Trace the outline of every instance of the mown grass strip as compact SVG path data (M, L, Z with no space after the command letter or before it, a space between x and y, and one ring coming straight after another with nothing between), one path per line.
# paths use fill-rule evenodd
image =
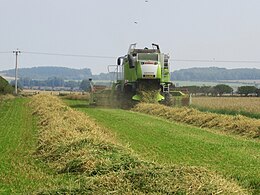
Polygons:
M33 144L35 140L30 134L35 131L35 127L33 121L31 121L30 113L22 105L26 103L26 99L14 99L16 100L2 102L0 109L0 160L1 164L0 169L0 192L5 193L9 193L13 192L18 189L22 185L26 183L31 184L29 177L28 179L29 174L23 174L23 169L26 169L26 167L19 167L24 165L23 161L27 161L28 150L31 149Z
M253 140L249 140L235 136L222 134L217 132L180 124L156 117L134 112L116 109L86 108L86 103L79 101L66 101L73 107L85 112L97 120L101 124L116 133L117 137L124 143L129 143L131 148L146 159L155 161L160 163L185 165L200 166L206 167L212 170L215 170L224 175L228 178L232 178L248 189L253 189L255 194L260 193L260 174L258 170L260 166L260 143Z
M203 168L183 166L162 166L148 161L144 161L137 157L129 150L125 147L116 143L112 135L105 129L98 125L90 118L83 113L74 110L65 105L56 97L38 95L33 98L31 105L34 110L34 114L38 116L40 120L38 124L40 128L39 137L39 144L37 148L37 156L49 167L58 174L67 174L73 176L77 175L81 186L75 186L71 189L65 188L46 188L42 189L42 194L57 194L64 193L85 194L83 193L96 194L112 193L121 194L164 194L177 193L199 194L224 193L228 194L233 193L240 193L244 194L248 193L240 187L234 182L224 179L214 172Z
M46 184L45 176L37 167L34 160L32 160L32 152L34 151L36 143L36 126L35 119L32 117L31 112L27 105L28 99L18 98L9 100L5 99L0 106L0 175L0 194L25 194L29 193L34 189Z

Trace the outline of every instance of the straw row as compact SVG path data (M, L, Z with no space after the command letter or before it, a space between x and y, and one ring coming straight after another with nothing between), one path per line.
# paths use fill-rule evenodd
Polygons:
M222 130L233 133L252 138L260 138L260 120L254 119L239 115L235 116L225 115L221 114L217 114L206 112L202 112L192 108L184 107L170 107L158 104L140 103L135 106L132 110L135 111L152 115L161 117L171 121L175 121L193 125L199 127L206 128L210 128Z

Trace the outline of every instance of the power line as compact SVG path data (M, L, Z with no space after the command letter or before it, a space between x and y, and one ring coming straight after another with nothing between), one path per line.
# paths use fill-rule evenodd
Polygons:
M179 62L204 62L202 63L206 62L215 63L213 62L220 63L260 63L260 61L248 60L213 60L215 59L211 60L205 60L197 59L199 60L195 59L170 59L170 61Z
M211 63L247 63L256 64L260 64L260 61L256 60L222 60L208 59L210 60L204 59L170 59L170 61L175 62L192 62ZM23 51L24 54L41 55L57 56L72 57L91 58L110 59L115 59L118 57L112 56L93 55L74 54L57 53L43 52L25 51ZM0 53L12 53L12 51L1 51Z
M8 53L12 53L12 51L0 51L0 53L4 53L2 54Z
M56 53L39 52L38 52L24 51L23 53L39 55L45 55L58 56L73 57L78 57L93 58L106 58L113 59L118 58L113 56L108 56L92 55L88 55L72 54Z
M260 61L248 60L213 60L215 59L210 60L194 59L170 59L170 61L181 62L208 62L213 63L211 62L222 63L260 63ZM95 58L105 58L114 59L118 57L112 56L107 56L93 55L89 55L71 54L56 53L38 52L30 52L24 51L23 53L45 55L63 56L70 57L78 57Z

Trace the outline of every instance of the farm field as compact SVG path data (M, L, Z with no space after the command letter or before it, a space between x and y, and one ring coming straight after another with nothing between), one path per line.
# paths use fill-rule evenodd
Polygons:
M19 98L14 98L0 102L0 194L78 194L82 193L97 194L103 194L108 191L121 193L125 191L135 194L156 192L163 194L170 190L175 190L179 193L205 194L225 192L223 194L244 194L236 183L254 194L259 193L259 173L257 169L260 165L259 155L260 145L258 141L237 136L227 135L214 130L207 130L180 124L144 114L118 109L87 108L85 101L75 100L65 100L74 110L66 106L56 97L48 99L42 95L35 98Z
M192 97L192 106L201 110L207 111L218 112L216 113L230 114L234 115L235 114L239 114L255 118L260 118L260 98L258 97Z
M33 109L33 111L39 118L39 138L37 146L36 154L41 161L58 175L67 174L67 177L74 181L74 185L42 189L43 194L102 194L106 193L125 194L168 194L173 192L181 194L199 194L220 193L229 194L233 193L242 194L246 194L246 191L240 187L233 181L226 179L214 172L201 167L192 167L184 165L165 165L144 161L142 156L138 156L124 145L118 144L117 138L107 129L101 126L95 121L83 113L72 109L67 106L57 97L42 95L34 96L30 105Z
M234 179L246 188L253 189L256 194L259 193L260 175L258 170L260 166L260 145L259 141L243 138L238 136L226 135L217 131L203 129L168 121L160 118L124 110L112 109L101 109L85 108L81 101L67 101L72 107L76 108L94 118L101 124L108 128L115 133L122 143L129 143L130 147L141 156L160 163L199 166L205 167L225 175L225 177Z

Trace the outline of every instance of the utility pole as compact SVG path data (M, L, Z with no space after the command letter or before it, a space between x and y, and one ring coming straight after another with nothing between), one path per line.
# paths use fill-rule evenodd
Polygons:
M18 93L18 89L17 91L18 86L17 88L18 80L17 82L18 76L18 54L19 54L22 52L17 49L18 50L12 52L15 53L16 57L15 64L15 95L19 94Z

